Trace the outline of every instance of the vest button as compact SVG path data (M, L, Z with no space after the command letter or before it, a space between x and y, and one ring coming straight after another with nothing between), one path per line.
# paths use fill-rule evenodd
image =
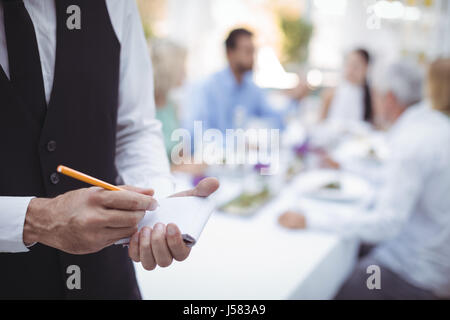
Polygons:
M50 152L54 152L56 149L56 141L52 140L48 142L47 145L47 150Z
M51 183L55 185L59 183L60 180L59 175L59 174L55 172L56 173L52 173L50 176L50 179Z

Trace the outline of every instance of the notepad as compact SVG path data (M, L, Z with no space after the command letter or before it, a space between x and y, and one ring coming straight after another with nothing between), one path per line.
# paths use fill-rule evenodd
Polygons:
M153 211L147 211L143 219L139 222L138 227L139 231L143 226L149 226L153 227L156 223L160 222L166 225L169 223L175 223L181 231L184 242L191 247L197 242L209 218L214 210L214 204L210 199L197 197L172 197L159 200L159 207ZM117 241L115 244L129 244L129 238L128 238Z

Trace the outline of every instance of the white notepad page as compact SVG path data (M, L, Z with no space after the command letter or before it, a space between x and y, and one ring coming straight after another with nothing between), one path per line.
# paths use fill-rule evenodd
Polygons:
M156 223L160 222L165 224L172 223L176 224L182 233L185 243L189 246L193 246L198 240L202 231L214 209L214 205L212 201L206 198L194 197L174 197L172 198L166 198L158 201L159 207L153 211L147 211L143 219L139 222L138 227L139 231L143 226L149 226L153 227ZM129 244L129 238L128 238L117 241L116 244Z

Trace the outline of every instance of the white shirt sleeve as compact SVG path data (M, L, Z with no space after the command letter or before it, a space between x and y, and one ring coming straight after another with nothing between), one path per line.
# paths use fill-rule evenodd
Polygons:
M26 213L29 203L33 197L9 197L1 196L0 201L0 252L7 252L12 253L29 251L23 242L23 231Z
M122 27L119 36L122 50L121 60L117 136L116 165L120 178L117 182L140 187L151 188L155 189L155 197L160 198L170 195L174 189L174 183L170 172L170 168L165 149L161 129L161 124L155 117L155 108L153 92L153 74L149 51L145 38L138 10L134 1L120 2L125 5L125 13L119 14L124 21L118 22L113 19L113 23L121 23ZM112 18L117 17L117 12L113 13Z
M399 149L396 155L390 160L385 172L386 176L385 183L381 189L374 209L366 212L361 212L347 211L349 212L306 213L307 226L311 228L337 232L346 237L357 238L364 241L372 243L383 241L396 236L407 221L411 214L418 198L420 198L422 184L427 173L426 159L421 159L420 153L414 148L405 148L403 145L403 150Z

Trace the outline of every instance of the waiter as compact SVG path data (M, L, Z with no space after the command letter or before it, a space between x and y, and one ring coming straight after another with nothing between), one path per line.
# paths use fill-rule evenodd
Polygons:
M179 229L174 224L158 225L152 230L146 227L137 233L136 225L146 210L156 208L154 193L161 197L171 192L172 183L160 131L160 123L154 119L152 69L135 1L129 0L0 0L0 145L2 149L0 159L0 298L98 298L139 299L140 295L131 260L141 261L145 269L152 270L158 265L166 267L174 260L184 260L190 252L182 241ZM139 186L146 188L123 187L129 191L104 191L58 175L55 171L58 164L64 164L111 183ZM178 196L207 196L217 188L217 180L209 179L203 181L197 188L183 193ZM129 249L111 244L124 237L132 237ZM74 275L81 277L72 282Z

